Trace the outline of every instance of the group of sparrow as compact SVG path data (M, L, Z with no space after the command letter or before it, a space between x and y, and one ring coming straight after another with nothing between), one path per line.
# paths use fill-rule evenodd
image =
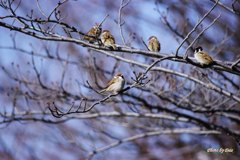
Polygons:
M84 35L83 40L85 40L89 42L90 43L96 43L100 45L102 45L112 50L116 50L117 48L115 44L115 40L113 36L110 32L109 30L103 30L102 32L101 24L96 24ZM118 94L121 90L123 90L125 82L124 76L120 73L118 73L109 81L105 89L101 90L100 93L106 92L110 92L114 94ZM202 47L196 47L194 51L194 56L197 62L201 64L202 65L209 65L213 63L214 62L207 52L203 51ZM157 37L153 36L150 36L148 40L148 50L154 52L159 52L161 48L160 42L158 41Z

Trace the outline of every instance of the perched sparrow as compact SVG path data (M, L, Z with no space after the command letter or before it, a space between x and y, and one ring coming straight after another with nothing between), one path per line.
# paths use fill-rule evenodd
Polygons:
M98 39L102 31L101 25L100 25L96 23L86 34L87 35L84 35L83 39L89 41L89 43L93 43L98 42Z
M115 44L115 40L113 36L111 35L110 31L106 30L103 30L103 31L100 37L101 39L102 44L107 47L109 47L115 50L117 49Z
M197 61L198 62L202 65L209 65L213 63L214 62L212 58L213 57L210 57L208 53L204 51L203 50L201 46L196 48L195 47L194 56Z
M125 81L123 75L121 73L117 73L119 74L115 75L111 81L109 81L106 88L100 91L100 93L107 92L111 92L115 94L119 93L123 88L125 83Z
M151 51L155 52L159 52L161 48L160 44L157 38L158 37L152 36L150 38L149 36L148 43L148 49Z

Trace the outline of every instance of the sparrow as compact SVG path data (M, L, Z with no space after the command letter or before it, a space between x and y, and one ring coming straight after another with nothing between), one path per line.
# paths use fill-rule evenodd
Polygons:
M157 38L158 37L152 36L150 38L149 36L148 43L148 49L151 51L155 52L159 52L161 48L161 46Z
M196 48L195 48L194 52L194 56L197 61L198 62L202 65L208 65L213 64L214 61L213 60L211 56L209 56L209 54L207 52L203 51L202 47L200 46Z
M88 43L93 43L98 42L98 39L102 31L101 25L100 25L97 23L84 35L83 40L86 40L90 42Z
M106 88L100 91L100 93L107 92L113 92L111 93L116 94L118 93L124 88L125 80L122 74L120 73L116 74L112 79L112 80L109 81Z
M116 50L117 48L115 44L115 40L113 36L111 34L109 30L103 30L103 32L102 32L100 37L101 41L104 46L109 47L112 49Z

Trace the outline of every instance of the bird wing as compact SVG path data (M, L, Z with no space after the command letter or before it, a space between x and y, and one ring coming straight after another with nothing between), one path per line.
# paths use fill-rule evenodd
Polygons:
M157 44L156 42L157 46L156 44L156 50L159 52L161 48L160 47L160 43L157 39Z
M109 86L113 84L116 78L115 76L113 79L108 82L106 87L104 88L106 89L102 89L101 91L98 92L101 93L105 92L108 88Z
M83 39L88 40L93 38L88 36L95 36L93 34L94 30L93 32L94 29L92 28L84 35Z
M91 28L87 33L87 35L91 36L95 36L96 34L96 30L93 28Z
M115 40L113 36L111 35L110 34L110 38L115 45Z
M117 77L112 77L114 78L107 83L107 87L108 87L113 84L116 80Z
M203 52L203 56L204 54L203 58L208 61L212 61L211 62L213 61L212 57L207 54L209 53Z

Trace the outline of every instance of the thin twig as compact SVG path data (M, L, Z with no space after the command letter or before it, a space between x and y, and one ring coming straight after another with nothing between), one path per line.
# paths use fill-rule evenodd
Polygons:
M37 6L42 15L46 18L48 17L43 11L41 8L40 3L39 5L39 0L36 0Z
M202 22L213 10L217 5L219 0L217 0L215 4L213 6L200 20L194 27L186 36L181 43L177 49L176 52L175 56L178 57L178 53L180 49L185 42L189 37L197 28Z
M59 1L57 5L55 7L51 12L47 18L49 20L50 20L53 13L62 5L68 1L69 0L64 0L61 2Z
M150 51L147 45L141 36L141 40L144 45L148 51Z
M232 69L240 63L240 57L238 60L234 62L231 66Z
M233 9L227 6L220 2L218 2L218 5L230 12L234 14L237 14L238 15ZM214 3L217 1L215 0L209 0Z
M47 88L43 83L41 79L41 76L38 70L37 69L34 58L34 51L32 51L32 62L33 68L37 77L37 79L42 88L47 89Z
M207 27L200 32L190 44L185 51L184 56L184 58L185 60L188 55L188 53L187 55L188 51L200 37L200 35L201 37L203 33L208 29L220 18L221 14L219 14Z
M102 25L109 15L108 13L99 24L98 27L101 27Z
M124 1L126 0L121 0L120 6L118 14L118 27L119 25L120 34L122 41L125 47L126 45L125 38L124 37L122 27L124 24L124 22L122 22L122 12L123 8L127 6L130 2L132 0L128 0L124 5Z

